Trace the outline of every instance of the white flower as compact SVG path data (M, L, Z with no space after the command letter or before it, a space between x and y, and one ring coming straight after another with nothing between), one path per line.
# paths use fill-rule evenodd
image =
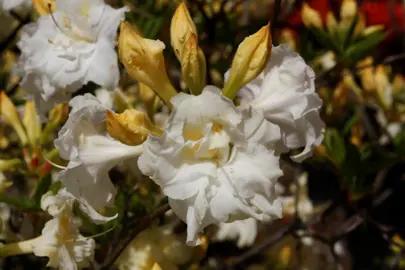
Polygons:
M73 207L74 198L63 189L55 196L50 193L44 195L41 202L41 207L54 217L46 223L42 231L42 235L35 239L31 240L31 244L33 249L33 253L37 256L45 256L50 258L47 266L70 270L80 269L89 266L89 262L94 258L95 240L86 238L79 233L80 220L73 215Z
M24 27L23 33L18 45L21 50L21 56L17 70L23 77L22 86L28 94L30 98L34 98L42 112L58 102L67 101L71 94L90 81L110 90L114 89L118 83L119 73L115 45L116 31L128 8L114 9L100 0L69 0L56 0L56 10L53 14L42 16L35 22Z
M102 105L106 108L111 110L113 109L114 101L114 92L108 90L104 88L100 88L95 91L95 95Z
M32 0L0 0L0 11L10 11L10 10L22 7L30 7L32 4Z
M108 176L108 171L117 164L124 160L139 156L142 151L142 146L128 146L110 137L107 132L105 122L107 109L101 105L98 99L90 94L82 96L78 96L72 99L69 104L72 106L72 110L67 121L60 131L58 137L55 141L55 145L58 150L61 157L69 161L67 168L60 173L59 177L68 191L74 195L81 204L81 208L95 221L108 221L109 219L98 214L95 210L105 207L113 202L116 191Z
M329 51L327 52L315 59L315 63L321 66L323 70L329 70L333 68L336 64L335 55L332 51Z
M272 151L265 147L264 143L271 145L273 141L279 140L279 129L265 120L261 114L251 109L241 112L236 109L232 101L222 96L218 88L207 85L200 96L193 96L181 93L172 98L173 111L162 136L158 137L150 135L144 145L144 152L138 160L138 165L141 171L157 183L169 198L169 203L176 214L187 223L187 244L198 244L197 234L210 224L215 224L252 217L261 220L266 216L281 217L281 205L275 194L274 187L275 183L282 173L279 167L279 160Z
M287 45L281 45L273 48L271 58L263 72L254 80L241 89L239 94L242 100L242 107L249 105L257 109L262 110L265 117L268 121L280 127L282 140L279 146L279 151L288 151L288 149L296 149L301 147L305 147L301 153L292 157L295 161L301 161L308 157L312 154L312 148L320 144L323 139L324 124L320 118L319 111L322 105L322 101L315 92L315 87L314 83L315 75L314 71L306 64L304 60Z
M257 236L258 230L258 221L253 218L249 218L247 219L234 221L230 223L220 223L214 239L218 241L231 240L237 240L237 246L240 248L251 246L254 242Z

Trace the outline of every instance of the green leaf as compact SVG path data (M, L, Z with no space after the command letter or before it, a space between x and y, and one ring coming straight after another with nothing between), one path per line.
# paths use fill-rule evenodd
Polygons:
M325 136L324 143L328 153L328 155L334 159L340 165L343 163L346 157L346 151L344 139L342 137L336 129L330 128L332 129L328 129L325 133Z
M351 24L345 33L345 35L343 41L343 48L346 49L354 39L354 31L356 27L358 20L358 16L356 16L353 20Z
M339 48L334 41L329 35L326 31L318 29L314 27L310 28L309 29L319 43L327 50L331 50L337 52L339 52Z
M48 191L52 183L51 176L51 174L46 174L46 175L42 177L36 187L36 189L34 195L34 201L37 206L39 206L41 201L42 196Z
M35 211L42 210L36 206L34 202L27 197L19 198L12 198L7 196L3 194L0 194L0 202L6 203L7 204L12 205L24 211Z
M380 31L371 34L367 36L363 39L351 45L346 51L343 56L342 61L349 61L353 63L355 63L360 60L372 53L373 50L387 37L387 33L384 33Z
M405 156L405 130L402 130L400 133L395 136L393 141L394 143L395 148L395 152L399 154L401 156Z
M343 130L343 134L346 135L350 133L353 126L358 120L359 119L359 115L357 113L353 115L346 123Z

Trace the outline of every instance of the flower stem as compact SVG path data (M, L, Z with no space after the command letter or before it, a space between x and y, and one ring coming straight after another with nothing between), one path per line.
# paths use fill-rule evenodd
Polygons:
M33 243L39 238L35 238L33 239L19 242L3 245L5 246L0 246L0 257L5 257L19 255L24 254L28 254L33 252Z

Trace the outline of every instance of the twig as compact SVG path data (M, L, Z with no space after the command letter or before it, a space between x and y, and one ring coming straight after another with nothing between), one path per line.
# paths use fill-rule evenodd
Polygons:
M101 266L99 269L106 269L104 270L110 269L114 263L132 240L140 233L149 227L153 220L159 217L169 210L170 206L167 204L164 205L155 210L155 212L148 216L146 216L140 219L138 223L138 226L132 230L128 232L128 236L119 243L111 255L107 257L105 261Z
M237 266L241 264L252 257L258 254L277 243L278 242L284 237L294 231L296 226L296 222L294 221L290 223L290 225L285 227L281 229L271 237L270 237L255 247L254 247L241 255L234 259L233 259L226 264L226 269L233 269Z

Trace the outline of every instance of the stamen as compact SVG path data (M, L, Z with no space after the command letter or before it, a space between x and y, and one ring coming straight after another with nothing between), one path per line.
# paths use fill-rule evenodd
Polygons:
M55 18L53 13L52 12L52 6L49 2L48 5L48 7L50 14L52 20L57 28L64 34L68 37L70 38L70 36L60 27Z
M53 166L60 169L64 170L68 168L67 167L59 165L51 161L45 157L44 158L45 160Z

